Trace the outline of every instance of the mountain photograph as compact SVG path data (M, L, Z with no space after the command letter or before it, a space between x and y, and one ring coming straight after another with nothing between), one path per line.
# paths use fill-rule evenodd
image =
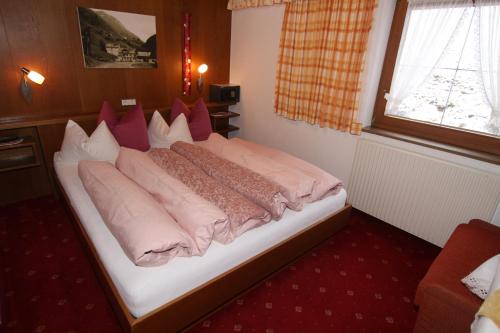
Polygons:
M156 29L154 16L107 10L81 7L78 7L78 14L85 67L90 68L157 68L156 45Z

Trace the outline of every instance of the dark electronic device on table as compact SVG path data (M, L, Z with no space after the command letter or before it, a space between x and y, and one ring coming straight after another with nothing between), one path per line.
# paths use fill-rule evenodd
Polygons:
M231 102L235 103L239 102L240 98L240 86L231 84L209 84L209 97L211 102Z

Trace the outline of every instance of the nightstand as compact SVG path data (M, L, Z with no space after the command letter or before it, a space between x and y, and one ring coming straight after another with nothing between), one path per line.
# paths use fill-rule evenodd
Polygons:
M238 126L231 125L229 121L230 118L239 117L241 114L227 110L229 106L236 104L235 102L208 102L206 104L209 111L210 118L213 131L222 135L228 138L228 133L234 131L239 130Z
M230 118L239 117L240 114L230 111L220 111L216 112L210 113L211 123L212 121L212 127L214 131L226 137L227 137L229 132L238 130L238 127L230 124L229 121Z
M8 203L39 196L46 195L51 193L51 187L47 171L41 151L37 130L35 127L27 127L23 128L17 128L0 130L0 137L11 136L17 136L24 140L16 144L0 146L0 182L2 185L2 191L0 191L0 204Z
M40 165L40 158L36 143L32 136L23 136L21 142L10 145L0 146L0 173L26 168L35 167Z

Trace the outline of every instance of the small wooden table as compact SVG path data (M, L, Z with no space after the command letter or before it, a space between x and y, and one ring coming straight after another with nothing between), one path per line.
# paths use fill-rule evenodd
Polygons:
M239 117L241 114L231 111L219 111L210 113L211 123L212 121L212 127L214 131L226 137L227 137L229 132L239 130L239 127L230 124L229 121L230 118Z

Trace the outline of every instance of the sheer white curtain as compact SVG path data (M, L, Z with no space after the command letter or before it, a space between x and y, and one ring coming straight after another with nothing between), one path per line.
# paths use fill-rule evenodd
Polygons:
M458 26L463 20L466 8L472 6L472 0L409 0L405 23L390 91L385 97L388 101L386 111L392 114L391 110L396 110L399 104L422 84L430 74L438 62Z
M492 109L492 113L490 117L490 123L496 126L500 126L500 1L484 0L476 0L476 5L479 11L479 39L481 75L486 95Z

